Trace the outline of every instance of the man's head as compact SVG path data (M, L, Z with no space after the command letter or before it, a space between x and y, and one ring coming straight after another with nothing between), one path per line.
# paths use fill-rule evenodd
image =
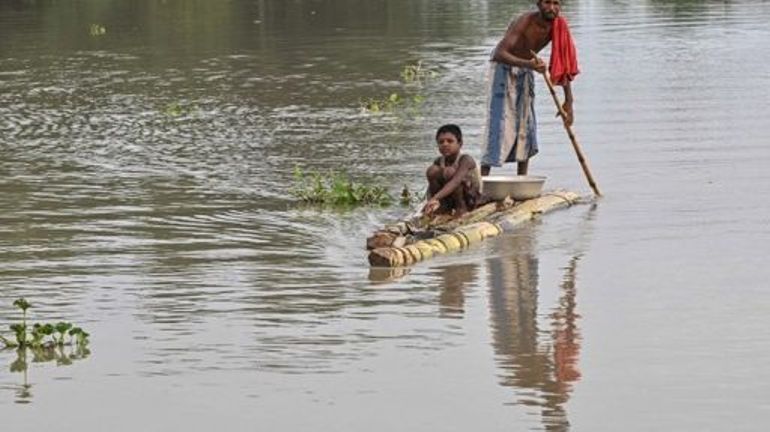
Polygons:
M542 18L548 21L552 21L558 17L560 12L561 4L561 0L538 0L537 4L540 14Z

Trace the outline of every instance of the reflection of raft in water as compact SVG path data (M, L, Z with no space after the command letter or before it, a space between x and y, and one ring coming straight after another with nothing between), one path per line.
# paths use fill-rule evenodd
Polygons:
M438 255L466 248L487 238L497 236L538 215L576 204L580 198L577 193L566 191L551 191L533 199L514 203L508 200L489 203L455 220L440 219L440 217L427 221L416 218L391 225L377 231L367 239L367 247L370 251L368 260L372 266L383 267L399 267L411 265Z

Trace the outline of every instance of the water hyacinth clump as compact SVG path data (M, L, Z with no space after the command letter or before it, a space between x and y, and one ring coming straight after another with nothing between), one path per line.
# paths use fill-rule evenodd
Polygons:
M407 207L420 203L424 202L426 199L427 189L425 189L421 192L411 190L408 185L404 185L401 192L400 197L400 203L402 206Z
M402 111L409 111L416 112L425 100L425 96L419 92L423 83L436 78L439 75L437 71L424 65L421 60L413 64L408 64L403 67L400 74L402 82L406 86L411 87L411 91L405 91L404 93L394 92L384 97L371 97L362 99L359 103L361 111L365 113L383 113Z
M425 100L423 96L419 94L409 96L396 93L391 93L389 96L381 98L368 98L361 100L360 105L361 111L370 113L393 112L402 109L409 109L414 110L418 108Z
M431 68L424 66L421 60L413 64L408 64L403 67L401 73L402 80L406 83L416 83L420 84L425 81L436 78L438 76L438 72Z
M6 348L14 348L23 350L28 348L34 350L46 348L62 347L66 345L84 348L88 343L89 334L79 327L75 326L71 323L62 321L55 323L35 323L30 327L27 322L27 310L33 306L24 298L19 298L12 304L22 312L22 322L9 325L14 336L9 339L0 334L0 343L4 344Z
M96 37L105 35L107 31L105 27L101 25L97 24L91 24L89 27L89 33L92 37Z
M170 117L177 117L189 115L196 113L198 111L198 107L195 105L186 103L178 102L173 102L165 105L161 110L165 116Z
M293 196L306 203L322 205L343 206L364 206L368 205L385 206L392 204L393 198L384 186L374 185L369 185L351 180L346 173L331 171L327 173L313 172L304 172L299 168L295 168L294 175L294 184L290 191Z

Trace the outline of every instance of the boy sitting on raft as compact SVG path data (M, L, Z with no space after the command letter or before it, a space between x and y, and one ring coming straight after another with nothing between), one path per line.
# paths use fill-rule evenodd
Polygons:
M470 155L460 153L463 142L461 129L457 125L451 124L442 125L437 131L436 137L439 153L441 154L427 170L426 174L428 182L428 201L422 210L424 214L429 216L438 213L451 214L458 217L474 209L480 201L480 178L475 161Z

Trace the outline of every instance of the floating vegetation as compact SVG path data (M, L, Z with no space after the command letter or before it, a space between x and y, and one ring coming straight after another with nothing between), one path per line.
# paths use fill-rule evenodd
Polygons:
M76 360L84 359L91 354L88 348L89 334L82 329L69 322L62 321L55 323L35 323L30 326L27 321L27 312L32 306L26 299L20 298L12 303L17 309L21 310L21 322L9 325L14 337L7 338L0 334L0 343L4 344L6 349L15 349L16 359L11 363L9 368L12 373L23 373L23 383L18 387L16 403L29 403L32 397L31 386L28 379L29 363L41 363L55 361L57 366L64 366L72 364Z
M24 298L19 298L12 304L22 312L22 321L9 326L14 335L11 339L0 335L0 343L4 344L6 348L15 348L23 351L28 348L33 350L53 348L67 346L75 346L83 348L88 345L89 334L82 329L68 322L46 323L35 323L30 327L27 322L27 310L31 308L31 304Z
M168 103L163 109L163 113L167 116L172 117L177 117L194 113L197 109L197 106L191 105L184 105L178 102Z
M371 113L396 112L402 111L416 113L425 100L425 96L420 93L413 94L394 92L387 96L379 98L366 98L360 101L359 105L362 112ZM419 88L423 82L438 76L438 71L423 65L422 61L418 61L417 63L404 65L400 74L402 81L406 84L417 84Z
M424 66L421 60L414 64L408 64L403 67L401 73L402 80L406 83L421 83L428 80L436 78L439 74L436 70Z
M407 206L411 204L413 197L413 196L412 192L407 188L409 187L405 185L403 189L402 190L400 198L400 204L403 206Z
M368 98L361 101L360 106L362 112L376 113L387 112L392 112L403 108L416 109L424 102L424 97L418 94L411 96L403 96L397 93L392 93L388 96L383 98Z
M105 35L106 33L106 29L104 26L97 24L91 24L89 28L89 33L92 37L96 37Z
M425 200L426 196L426 191L421 193L410 190L408 186L404 185L400 195L400 204L403 206L410 206L414 204L420 203Z
M384 206L392 204L393 198L385 187L376 185L368 185L351 180L346 173L331 171L327 173L313 172L305 172L297 167L294 171L294 184L290 191L293 196L306 203L313 204L339 206L363 206L367 205Z

